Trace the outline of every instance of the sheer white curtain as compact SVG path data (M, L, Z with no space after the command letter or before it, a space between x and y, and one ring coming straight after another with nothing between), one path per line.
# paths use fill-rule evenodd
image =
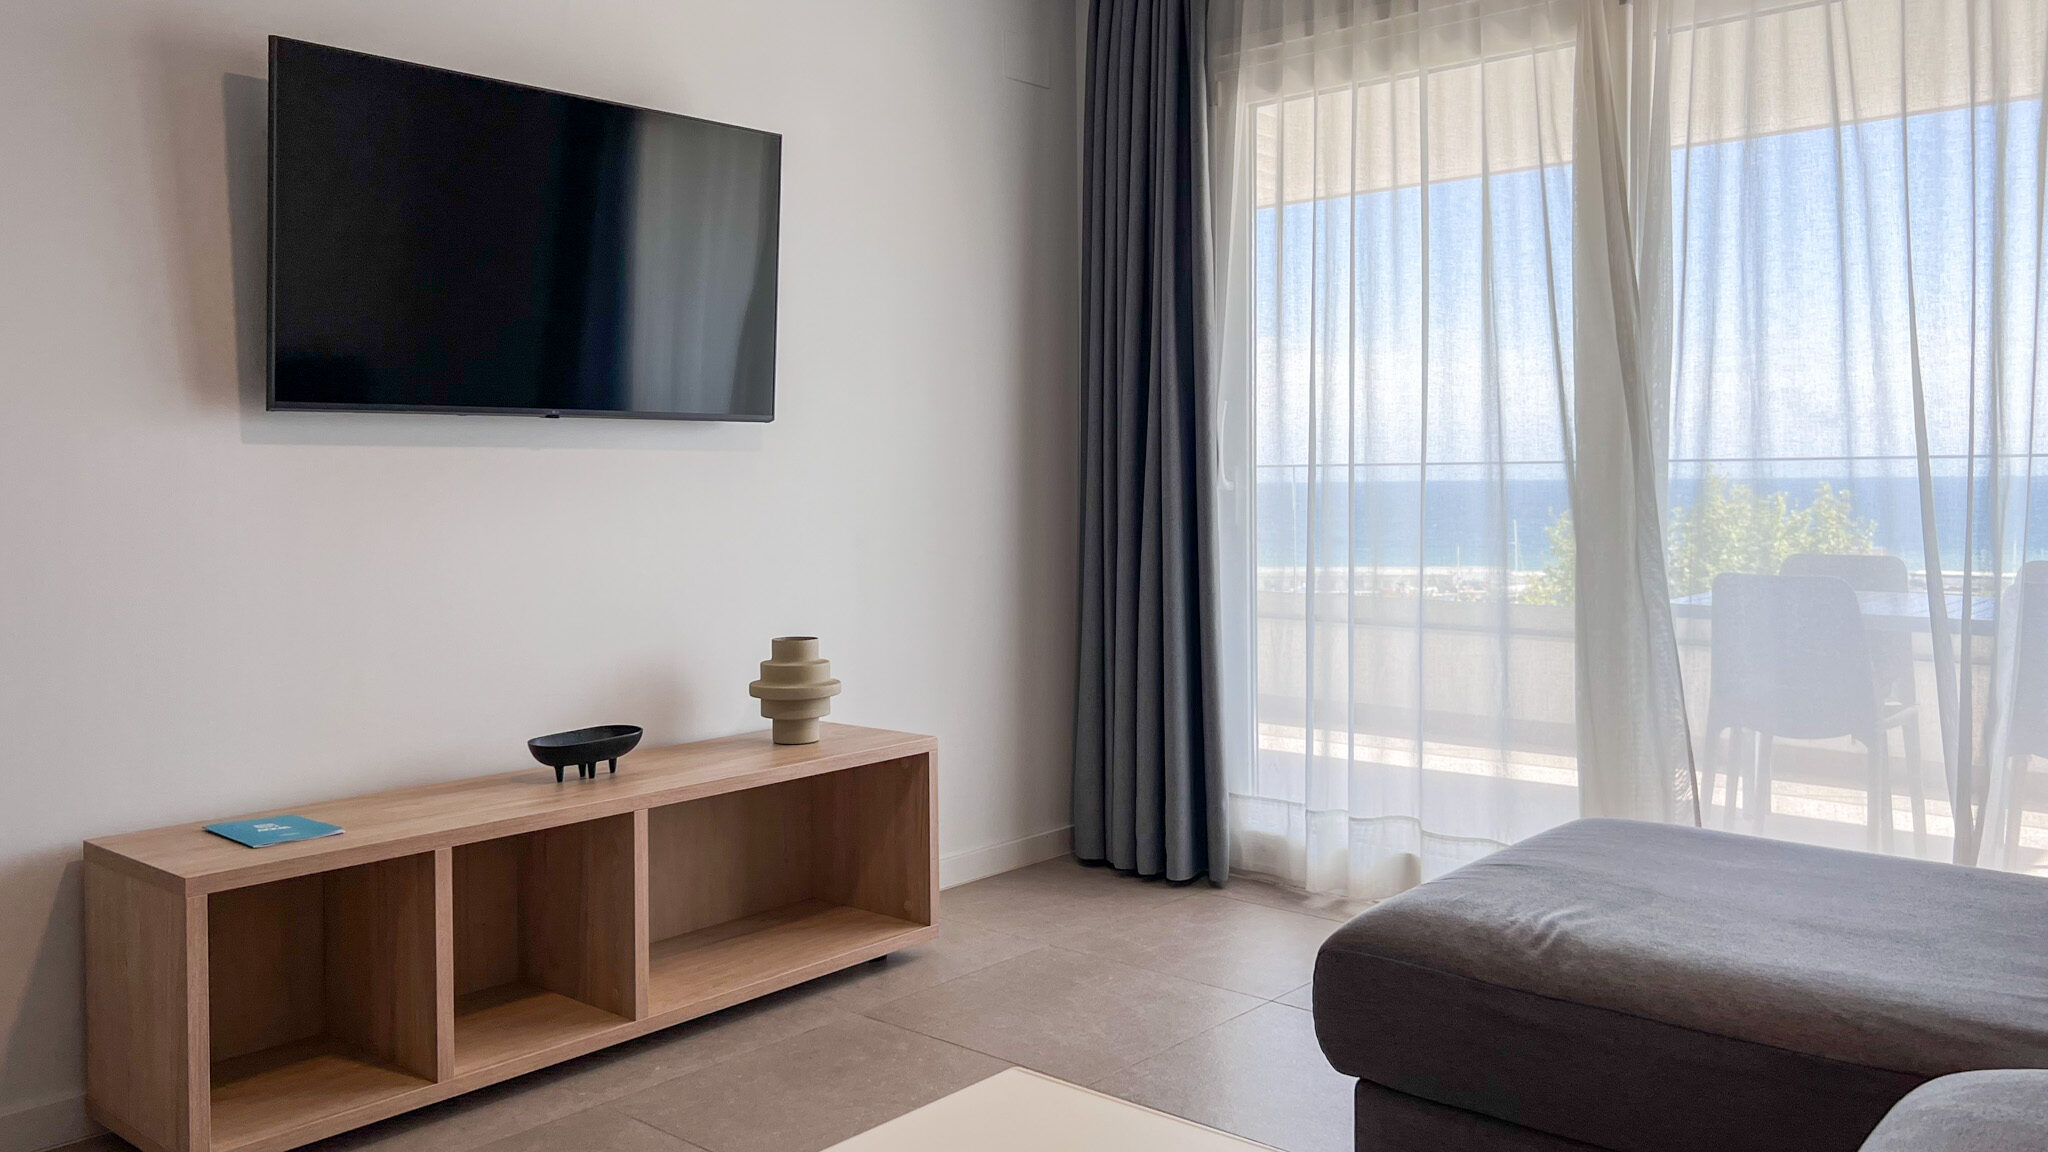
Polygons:
M2048 36L2040 0L1638 0L1638 107L1668 133L1668 209L1640 225L1670 250L1653 325L1670 350L1668 550L1709 824L1810 841L2035 870L2048 858L2048 806L2032 754L2047 751L2031 718L2044 710L2042 627L2026 628L2023 564L2048 557L2048 500L2037 502L2036 455L2048 434L2039 410L2043 128L2039 91Z
M1224 719L1242 728L1230 774L1234 866L1321 890L1382 896L1580 813L1687 821L1836 845L2048 872L2048 486L2035 467L2048 435L2038 407L2048 31L2042 0L1246 0L1222 7L1215 42L1223 498L1227 658L1243 672Z
M1248 1L1220 9L1215 63L1225 498L1220 502L1239 569L1225 574L1243 684L1233 711L1250 719L1230 772L1233 866L1323 891L1383 896L1582 813L1582 735L1629 750L1629 778L1596 791L1625 815L1691 815L1690 774L1682 735L1643 759L1641 733L1587 725L1579 704L1574 589L1575 398L1590 364L1603 406L1635 388L1633 252L1621 203L1610 205L1600 182L1621 179L1621 102L1608 57L1587 68L1585 43L1602 52L1614 7L1596 0ZM1609 549L1658 544L1653 499L1644 538L1618 532ZM1638 461L1600 462L1604 493ZM1637 588L1633 555L1615 551L1619 585ZM1675 660L1659 675L1676 714ZM1613 174L1585 154L1607 140ZM1606 698L1634 709L1643 693L1611 692ZM1575 169L1596 172L1590 196ZM1600 244L1576 236L1591 223Z

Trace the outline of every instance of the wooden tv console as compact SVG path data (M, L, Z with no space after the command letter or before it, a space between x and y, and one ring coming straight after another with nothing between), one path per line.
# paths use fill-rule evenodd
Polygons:
M827 723L817 745L775 746L765 732L629 754L615 775L558 783L542 768L297 807L293 812L343 826L342 835L251 850L187 825L87 841L85 852L88 1105L94 1118L148 1152L262 1152L290 1148L645 1034L932 938L938 931L933 738Z

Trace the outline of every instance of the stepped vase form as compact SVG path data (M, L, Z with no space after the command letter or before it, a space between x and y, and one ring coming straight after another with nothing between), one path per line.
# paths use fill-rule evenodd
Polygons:
M817 637L775 637L771 642L771 659L760 664L761 678L751 683L750 694L761 700L761 713L772 721L772 742L787 745L816 743L819 739L819 719L830 712L830 698L841 691L841 682L831 677L830 663L818 656L819 644Z

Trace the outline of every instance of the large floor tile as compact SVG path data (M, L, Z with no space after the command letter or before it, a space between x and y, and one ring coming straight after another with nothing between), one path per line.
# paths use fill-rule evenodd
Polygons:
M111 1133L103 1133L93 1137L60 1146L50 1152L131 1152L133 1146Z
M587 1108L590 1102L565 1099L552 1088L559 1071L551 1068L478 1090L309 1145L310 1152L466 1152L538 1127Z
M713 1152L814 1152L996 1073L1007 1066L1002 1060L871 1019L851 1017L657 1086L617 1103L618 1110Z
M1025 954L890 1003L869 1013L876 1018L1083 1084L1165 1049L1260 1004L1250 996L1137 968L1110 959L1054 948Z
M1255 878L1233 878L1224 886L1214 890L1223 895L1247 902L1316 916L1340 922L1346 921L1375 905L1379 901L1351 899L1334 895L1307 893Z
M1043 942L1056 943L1069 936L1192 896L1207 884L1176 885L1128 876L1103 867L1090 867L1064 856L949 890L941 894L942 921L966 923Z
M1266 1004L1095 1084L1098 1090L1291 1152L1349 1152L1353 1144L1353 1096L1355 1081L1332 1070L1317 1048L1309 1013L1280 1004Z
M700 1148L607 1106L601 1106L580 1112L485 1146L479 1152L663 1152L705 1152Z
M1045 946L1039 942L961 922L943 922L938 939L814 981L811 986L832 1003L851 1011L862 1011Z
M1312 978L1317 948L1337 926L1333 921L1231 899L1210 891L1069 939L1062 946L1147 969L1268 999L1283 995Z
M1277 1002L1304 1010L1313 1010L1313 982L1304 984L1281 997L1277 998Z
M1235 881L1225 889L1148 882L1062 859L945 892L939 939L883 960L315 1145L318 1152L534 1152L542 1148L589 1148L620 1152L811 1152L1018 1062L1079 1083L1097 1082L1149 1105L1302 1152L1348 1146L1349 1087L1308 1089L1332 1077L1300 1013L1279 1005L1307 1007L1313 947L1351 907L1262 884Z
M801 986L437 1104L312 1146L318 1152L468 1152L761 1047L849 1017L816 989Z
M736 1056L844 1019L846 1013L815 981L626 1043L563 1067L555 1090L589 1103L607 1102Z

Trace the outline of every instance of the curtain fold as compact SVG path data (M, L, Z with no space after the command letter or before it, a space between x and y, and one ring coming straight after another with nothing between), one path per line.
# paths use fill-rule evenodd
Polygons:
M1235 866L1318 890L1383 896L1580 813L1700 823L1825 844L2048 872L2048 493L2039 392L2048 183L2048 0L1243 0L1216 8L1212 34L1218 270L1216 451L1219 643L1232 657L1218 692Z
M1251 652L1222 695L1248 733L1228 746L1235 864L1316 890L1383 896L1583 812L1693 821L1693 779L1662 567L1656 484L1657 377L1636 338L1638 298L1630 213L1618 7L1595 0L1246 0L1217 12L1215 88L1222 265L1219 361L1226 616ZM1599 518L1589 532L1575 505Z
M1626 9L1603 0L1583 0L1578 6L1577 128L1574 161L1576 314L1576 442L1580 447L1573 476L1577 714L1580 811L1585 815L1699 824L1700 813L1679 653L1670 606L1660 501L1663 460L1659 421L1668 409L1667 347L1643 334L1661 332L1662 299L1642 300L1640 284L1659 284L1669 248L1657 238L1638 244L1635 221L1662 198L1666 176L1655 141L1627 151L1629 94L1620 80L1627 60Z
M2048 558L2048 500L2036 500L2043 222L2041 79L2048 66L2048 14L2036 0L1636 0L1640 126L1666 138L1644 150L1667 184L1665 201L1638 207L1644 239L1669 250L1653 289L1671 378L1666 474L1668 551L1709 824L1839 846L2017 868L2048 866L2048 807L2034 758L2048 748L2022 720L2048 706L2036 665L2048 635L2025 626L2027 565ZM1836 643L1820 619L1832 611L1863 644ZM1799 627L1758 627L1766 619L1797 619Z
M1083 174L1083 337L1085 416L1083 443L1081 608L1073 766L1074 852L1149 877L1227 879L1229 858L1223 779L1212 492L1215 451L1211 389L1206 5L1199 0L1093 0L1089 16Z

